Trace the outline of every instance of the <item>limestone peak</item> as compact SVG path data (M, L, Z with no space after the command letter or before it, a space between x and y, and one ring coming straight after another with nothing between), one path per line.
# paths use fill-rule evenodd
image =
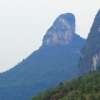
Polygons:
M64 13L66 14L61 14L54 22L52 26L48 29L43 39L43 44L50 46L53 46L58 44L62 45L66 45L64 44L68 45L71 41L75 33L75 16L71 13Z

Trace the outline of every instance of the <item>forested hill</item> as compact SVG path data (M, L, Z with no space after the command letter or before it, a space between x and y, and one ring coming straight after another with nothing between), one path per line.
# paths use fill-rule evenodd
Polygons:
M85 43L85 39L81 38L80 36L75 33L75 17L74 15L70 13L65 13L67 14L62 14L57 18L56 19L53 24L47 31L44 37L43 38L43 43L41 47L37 50L35 51L29 56L17 65L11 69L1 74L0 75L0 100L28 100L40 92L48 88L53 87L54 87L62 81L63 82L67 80L69 80L78 76L78 73L79 71L77 66L81 48Z
M88 37L86 41L86 43L82 49L81 51L81 55L78 66L80 71L81 76L82 75L90 71L91 70L96 70L97 68L100 64L100 10L99 10L96 15L94 19L94 21L90 30Z
M100 100L100 71L94 71L92 72L91 72L85 75L69 81L64 83L60 82L58 86L56 88L52 88L40 93L39 94L39 95L35 97L34 96L32 100Z

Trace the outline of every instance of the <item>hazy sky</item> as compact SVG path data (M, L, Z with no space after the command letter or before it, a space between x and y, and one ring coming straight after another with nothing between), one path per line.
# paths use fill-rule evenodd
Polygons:
M36 50L41 46L43 37L47 30L53 23L54 20L61 14L70 12L74 14L76 18L76 33L80 35L82 37L86 38L89 32L91 26L93 22L95 16L97 12L100 8L100 0L0 0L0 72L6 71L7 70L13 67L24 59L25 58L31 54L32 52Z

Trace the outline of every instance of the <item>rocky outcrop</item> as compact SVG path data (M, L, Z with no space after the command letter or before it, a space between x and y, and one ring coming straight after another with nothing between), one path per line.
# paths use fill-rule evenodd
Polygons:
M99 54L95 54L92 59L93 59L92 70L96 70L97 68L98 63L99 65L100 59L100 52Z
M87 39L85 46L83 47L81 51L81 55L78 66L80 70L80 74L82 75L90 71L91 70L96 70L100 63L100 10L99 10L95 17L92 27L91 26L90 32Z
M53 24L48 30L46 34L43 39L43 44L50 46L53 46L59 44L64 45L64 44L68 45L71 41L75 33L75 19L74 15L70 13L65 13L67 14L63 14L61 15L55 20Z

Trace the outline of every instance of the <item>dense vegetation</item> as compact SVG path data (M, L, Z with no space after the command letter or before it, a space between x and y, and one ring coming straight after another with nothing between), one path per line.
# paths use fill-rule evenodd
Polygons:
M64 83L60 82L58 86L56 88L52 88L40 93L39 94L39 95L35 97L34 96L32 100L100 100L100 71L94 71L92 72L91 72L85 75L72 80Z

